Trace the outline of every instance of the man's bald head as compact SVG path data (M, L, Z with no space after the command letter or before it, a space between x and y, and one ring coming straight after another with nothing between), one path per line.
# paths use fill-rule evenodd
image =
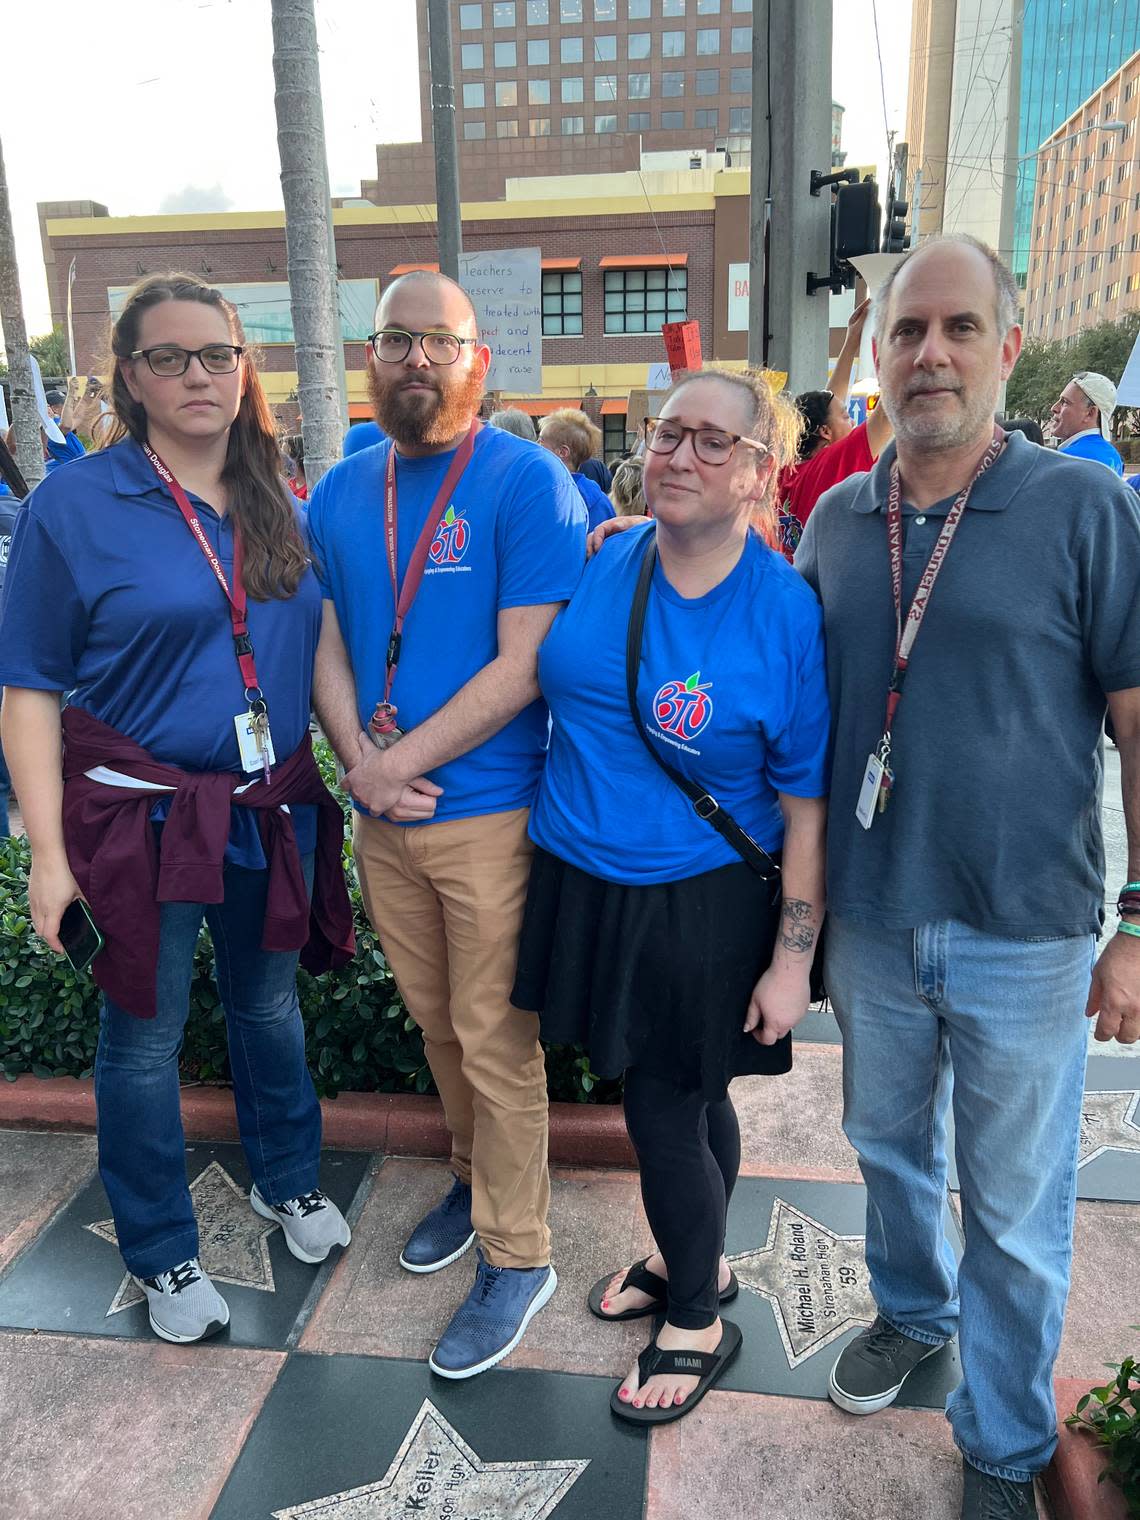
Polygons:
M979 261L988 269L993 281L995 322L998 332L1003 335L1018 321L1019 291L1011 272L997 254L985 243L969 234L951 233L929 238L908 250L891 269L875 295L872 313L873 334L876 342L881 345L887 325L894 289L911 265L931 256L942 257L957 255L964 264Z
M377 422L405 454L428 453L456 445L477 414L491 357L488 347L478 342L477 323L471 299L456 281L434 271L413 271L395 280L383 294L376 313L377 336L368 353L369 389ZM443 342L433 341L433 335L447 335ZM379 334L403 334L385 339Z
M458 336L475 336L477 332L477 319L470 297L457 282L443 273L427 270L413 270L397 278L383 292L376 311L377 330L386 326L409 328L412 324L405 314L415 312L416 329L435 328L454 332Z

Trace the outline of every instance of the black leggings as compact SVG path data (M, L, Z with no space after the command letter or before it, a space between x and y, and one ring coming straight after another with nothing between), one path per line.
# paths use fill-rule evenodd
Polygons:
M678 1328L703 1329L713 1326L718 1314L718 1269L724 1247L726 1214L740 1164L740 1135L736 1114L729 1097L710 1103L699 1091L681 1088L636 1066L625 1071L624 1110L629 1134L639 1161L643 1205L654 1237L668 1269L668 1322Z

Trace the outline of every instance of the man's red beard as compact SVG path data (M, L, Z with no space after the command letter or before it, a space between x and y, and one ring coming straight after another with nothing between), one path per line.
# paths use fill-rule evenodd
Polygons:
M483 379L472 369L463 379L441 387L437 379L417 373L414 383L433 387L434 393L408 392L404 389L412 378L401 369L398 379L383 384L379 381L374 370L368 367L368 387L375 418L380 428L400 446L438 445L448 442L466 430L478 410L484 392Z

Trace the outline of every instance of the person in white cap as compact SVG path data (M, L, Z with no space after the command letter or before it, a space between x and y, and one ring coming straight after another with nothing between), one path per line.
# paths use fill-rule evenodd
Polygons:
M1058 451L1078 457L1097 460L1122 477L1123 463L1121 456L1111 441L1111 423L1117 396L1116 386L1105 376L1095 372L1083 371L1077 373L1051 408L1053 438L1057 439Z

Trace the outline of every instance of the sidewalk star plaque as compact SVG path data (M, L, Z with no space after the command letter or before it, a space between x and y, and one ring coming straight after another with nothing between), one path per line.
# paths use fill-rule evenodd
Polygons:
M1140 1128L1137 1111L1140 1106L1140 1091L1086 1091L1082 1104L1078 1167L1083 1166L1110 1150L1140 1153Z
M386 1474L381 1481L273 1512L274 1520L406 1520L417 1515L426 1520L546 1520L588 1466L588 1459L483 1463L431 1401L425 1399Z
M246 1193L216 1159L201 1171L189 1187L199 1230L199 1257L203 1270L217 1282L274 1293L275 1285L267 1238L279 1226L253 1213ZM144 1300L145 1296L129 1273L123 1280L107 1312L108 1317ZM88 1224L85 1228L116 1246L117 1236L112 1218Z
M870 1326L876 1313L863 1251L864 1236L840 1236L779 1197L773 1200L767 1239L763 1247L728 1258L742 1286L770 1301L789 1366L792 1370L855 1326Z

